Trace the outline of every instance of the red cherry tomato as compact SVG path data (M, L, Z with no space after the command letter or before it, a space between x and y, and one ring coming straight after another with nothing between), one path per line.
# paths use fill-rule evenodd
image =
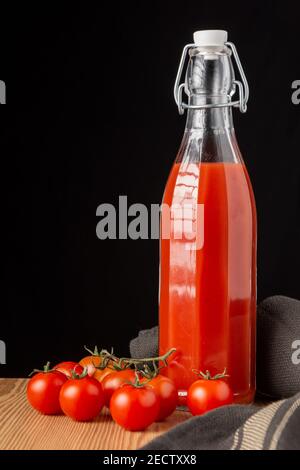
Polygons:
M77 421L90 421L99 415L104 404L104 396L101 385L97 380L92 377L86 376L85 377L76 379L70 379L65 383L61 389L59 398L62 411L68 416Z
M105 406L109 407L110 401L113 394L115 390L119 388L127 382L134 382L135 378L135 372L131 369L125 369L120 371L112 373L104 377L101 383L103 390L105 402Z
M48 371L43 372L39 372L30 379L27 386L27 397L29 402L33 408L42 413L48 415L59 414L61 413L61 409L59 401L59 395L62 387L68 379L65 375L58 371Z
M157 418L154 420L158 422L162 421L172 414L176 408L178 400L178 393L174 383L171 379L161 375L158 375L147 384L152 387L156 393L159 399L159 412Z
M60 372L64 374L69 378L72 378L72 372L74 372L78 375L81 375L83 372L83 367L78 363L70 361L65 361L67 362L62 362L53 367L54 370L58 370Z
M201 379L194 382L189 388L187 398L187 404L190 410L193 415L200 415L208 411L216 408L222 406L231 404L233 401L233 393L229 386L224 380L218 379L213 379L209 380L205 379Z
M113 393L110 402L110 409L112 417L119 425L130 431L140 431L145 429L155 421L159 411L159 400L153 388L147 386L141 387L136 387L132 385L124 385Z

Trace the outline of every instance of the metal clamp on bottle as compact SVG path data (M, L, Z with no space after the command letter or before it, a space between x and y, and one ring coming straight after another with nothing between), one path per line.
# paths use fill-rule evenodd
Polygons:
M199 37L199 41L185 46L182 53L176 78L174 88L174 95L175 101L178 107L179 114L184 114L184 109L196 109L219 108L232 106L233 107L239 107L241 113L245 113L247 110L247 104L249 97L249 86L235 45L231 42L227 42L227 33L224 31L217 31L200 31L194 34L194 39ZM211 46L227 46L232 52L242 81L238 80L234 80L233 83L237 86L239 93L239 99L225 103L220 103L196 105L190 105L184 102L182 98L182 93L185 87L185 84L180 82L188 51L193 48L205 45L203 39L205 37L207 41L208 32L210 42L205 44ZM223 36L219 34L223 32Z

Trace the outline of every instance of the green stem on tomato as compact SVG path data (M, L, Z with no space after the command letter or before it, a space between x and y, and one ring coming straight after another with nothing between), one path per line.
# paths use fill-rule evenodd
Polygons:
M80 374L76 373L74 369L70 371L72 372L71 373L72 379L80 379L78 380L85 378L88 374L88 368L86 367L84 367L82 373Z
M94 365L95 368L101 370L105 369L107 367L113 370L118 371L133 367L137 370L139 366L143 366L143 370L139 368L139 372L145 377L150 379L154 377L159 374L160 370L168 365L167 361L170 355L176 351L176 347L171 349L161 356L144 358L132 358L122 357L120 358L115 355L112 348L111 352L105 349L99 350L96 345L94 351L89 350L85 345L85 348L91 355L96 356L101 358L101 365ZM160 366L160 362L162 365ZM152 367L151 369L150 364Z
M223 373L216 374L215 376L212 376L208 370L207 369L205 373L196 369L192 369L192 372L199 376L201 376L202 379L207 380L216 380L221 379L225 377L229 377L228 373L227 375L226 372L226 366L223 372Z
M141 358L131 358L123 357L119 358L105 349L101 350L99 354L103 359L104 363L108 366L116 370L122 370L133 366L137 370L139 366L143 366L144 370L140 369L139 368L139 372L145 377L150 379L154 377L159 374L160 370L168 365L167 361L170 355L176 351L176 348L172 348L163 355L155 357ZM161 361L163 364L162 366L158 366ZM109 365L109 362L112 362L112 366ZM149 365L150 363L153 369L153 371Z
M137 358L139 359L133 358L121 358L120 357L119 362L126 362L132 364L141 364L149 362L153 363L154 362L158 362L156 363L163 362L166 366L167 364L167 360L170 355L176 351L176 348L172 348L167 352L163 355L155 357L145 358Z
M84 349L88 352L93 356L100 356L100 354L98 350L98 348L95 344L94 350L95 351L93 351L86 347L88 346L84 345Z
M35 373L48 373L54 371L55 371L55 369L51 369L50 366L50 362L48 361L43 367L43 369L39 370L41 369L33 369L28 376L29 376L29 377Z

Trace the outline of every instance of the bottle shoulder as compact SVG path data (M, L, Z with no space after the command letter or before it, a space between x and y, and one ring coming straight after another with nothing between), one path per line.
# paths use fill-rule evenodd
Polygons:
M219 129L205 128L203 129L186 129L176 158L176 163L184 162L205 163L220 163L224 162L233 163L244 163L233 128L227 129Z

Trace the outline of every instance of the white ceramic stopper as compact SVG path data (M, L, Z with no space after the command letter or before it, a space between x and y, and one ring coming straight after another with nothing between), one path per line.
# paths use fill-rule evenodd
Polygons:
M227 31L223 30L201 30L203 31L198 31L194 32L193 37L195 45L199 47L202 46L225 46L223 45L227 42L228 36L228 35Z

